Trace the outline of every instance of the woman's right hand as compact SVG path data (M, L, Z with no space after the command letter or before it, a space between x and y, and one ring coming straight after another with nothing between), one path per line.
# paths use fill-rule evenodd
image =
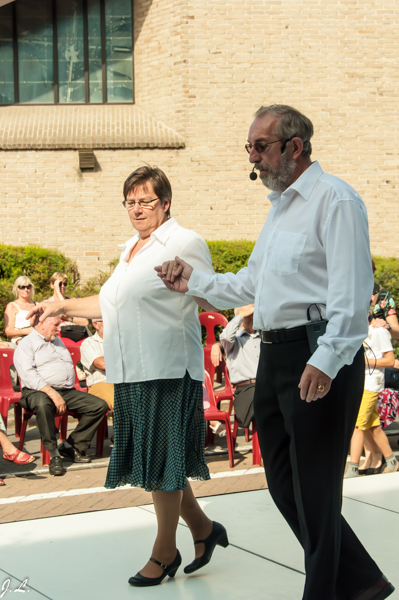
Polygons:
M188 282L191 276L193 269L193 267L178 257L175 257L175 260L165 262L160 266L155 267L157 274L162 280L165 285L169 290L182 293L186 293L188 290Z
M59 316L65 314L64 302L43 302L33 307L31 311L27 314L26 319L30 319L30 323L32 327L37 326L39 322L43 322L46 318Z

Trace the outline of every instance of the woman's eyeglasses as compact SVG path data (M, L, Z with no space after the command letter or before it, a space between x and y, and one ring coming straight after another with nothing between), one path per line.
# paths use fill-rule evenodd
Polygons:
M154 198L148 201L144 200L135 201L133 200L124 200L123 202L123 206L128 210L134 208L136 204L142 208L151 209L153 208L152 202L156 201L154 200L159 200L159 198Z
M30 290L32 289L32 285L30 284L28 285L20 285L19 284L18 289L23 290Z
M58 285L65 287L67 287L68 283L66 282L60 282L60 284Z

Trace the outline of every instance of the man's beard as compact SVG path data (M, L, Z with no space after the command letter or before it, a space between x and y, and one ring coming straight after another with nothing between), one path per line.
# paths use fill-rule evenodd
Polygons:
M281 164L278 169L274 170L266 164L262 165L262 163L255 163L255 168L258 170L266 170L265 174L259 175L264 186L273 191L282 193L288 186L296 167L296 163L294 159L290 158L287 154L283 154Z

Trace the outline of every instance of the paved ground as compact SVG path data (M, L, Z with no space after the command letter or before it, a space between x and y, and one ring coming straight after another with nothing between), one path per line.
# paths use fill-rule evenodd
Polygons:
M88 453L94 461L89 465L79 465L64 461L68 473L61 477L53 477L48 474L48 467L41 466L40 443L36 426L27 429L25 449L36 457L36 462L24 467L15 465L0 458L0 473L7 485L0 488L0 523L25 520L118 508L133 507L152 503L151 494L137 488L126 487L106 492L103 487L112 446L109 439L105 441L104 458L94 457L95 439ZM263 469L258 467L252 467L252 458L251 443L246 443L243 435L238 438L234 469L230 470L225 439L215 438L217 445L206 449L208 464L212 479L205 482L197 481L191 482L197 497L221 495L236 492L263 489L267 487ZM10 434L10 438L16 445L18 441ZM112 435L112 421L110 421L109 434ZM9 431L13 431L12 420L9 424ZM72 420L69 425L69 429L75 427Z
M110 491L103 488L112 445L109 438L105 443L104 457L100 458L94 455L95 439L88 453L92 458L91 465L79 465L64 461L68 472L62 477L51 477L48 473L48 467L42 467L38 432L33 420L27 431L25 449L36 457L36 461L27 467L17 466L0 458L0 476L6 480L6 486L0 488L0 523L5 523L80 513L147 505L152 503L151 494L137 488L125 487ZM246 443L243 434L243 430L239 430L238 443L236 448L234 469L229 468L228 457L225 439L215 438L217 446L207 447L206 451L211 480L203 482L199 481L192 482L193 490L197 497L218 496L238 492L258 490L268 488L262 467L252 467L251 442ZM397 436L390 440L396 453L399 446ZM10 410L9 431L14 429ZM68 429L73 429L76 423L71 419ZM109 421L109 435L112 436L112 421ZM10 434L10 438L17 446L18 440Z

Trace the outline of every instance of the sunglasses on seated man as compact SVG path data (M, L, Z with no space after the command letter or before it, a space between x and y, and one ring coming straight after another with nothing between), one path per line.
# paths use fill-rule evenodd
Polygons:
M28 285L20 285L19 284L18 289L23 290L28 290L32 289L32 285L30 284Z

